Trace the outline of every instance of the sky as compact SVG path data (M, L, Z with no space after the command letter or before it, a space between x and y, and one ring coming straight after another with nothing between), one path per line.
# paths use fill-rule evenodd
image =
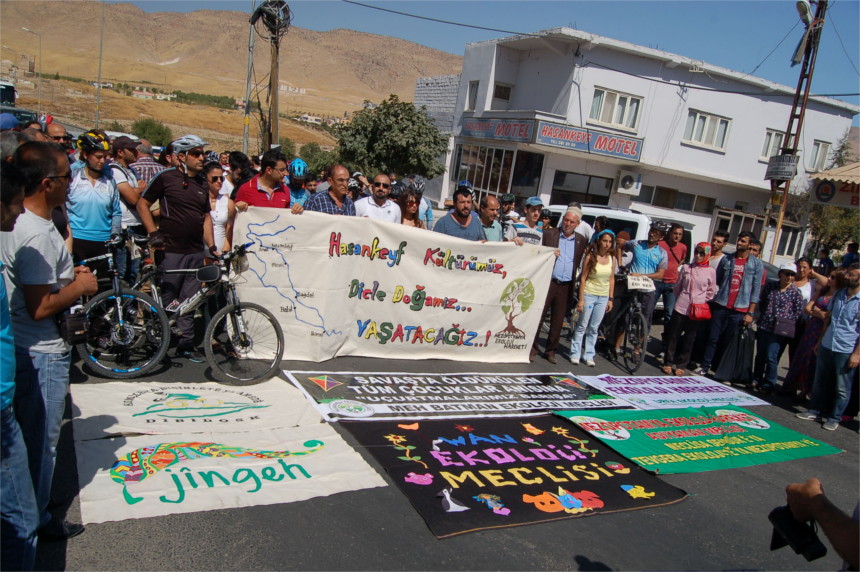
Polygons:
M454 1L442 0L386 1L358 0L369 6L501 31L480 30L390 13L340 0L288 0L295 26L320 31L342 28L396 37L462 56L467 43L564 26L677 54L794 87L798 81L800 66L790 67L790 59L804 31L792 0L707 1L703 0L669 1L637 0L631 1L591 0L524 1L514 0ZM860 0L830 0L812 83L813 94L850 94L831 96L860 106ZM252 12L252 0L132 0L133 4L148 12L190 12L198 9ZM859 114L853 124L860 124Z

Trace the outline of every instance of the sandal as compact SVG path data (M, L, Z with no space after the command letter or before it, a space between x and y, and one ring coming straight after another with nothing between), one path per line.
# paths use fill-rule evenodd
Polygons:
M681 369L676 369L674 373L677 376L684 376L685 374L685 370Z
M672 367L670 365L666 365L662 367L662 369L663 373L667 375L672 375L673 371Z

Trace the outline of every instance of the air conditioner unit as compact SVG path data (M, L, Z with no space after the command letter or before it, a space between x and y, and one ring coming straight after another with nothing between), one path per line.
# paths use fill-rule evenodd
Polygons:
M626 171L620 171L618 177L617 193L634 196L639 196L642 185L642 175L638 173Z

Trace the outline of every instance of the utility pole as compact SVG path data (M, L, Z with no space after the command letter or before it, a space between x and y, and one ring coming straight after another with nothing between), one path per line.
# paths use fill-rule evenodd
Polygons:
M101 104L102 74L103 47L104 31L104 23L105 7L104 3L101 3L101 23L99 49L98 71L97 86L97 96L95 122L95 129L99 128Z
M269 35L265 36L271 44L271 67L269 89L269 112L266 139L266 147L270 148L279 144L279 125L278 104L279 88L278 84L279 58L279 51L280 41L289 29L291 21L291 14L288 4L283 0L265 0L260 6L255 9L250 21L253 28L261 19L264 28Z
M244 113L243 142L242 152L247 155L248 151L249 128L250 122L250 106L251 86L253 70L254 51L255 39L254 29L252 25L249 31L248 60ZM252 1L252 14L256 9L256 0Z
M801 69L780 154L770 158L765 178L771 180L771 200L768 206L762 238L763 244L773 205L778 196L780 204L775 233L769 261L773 263L779 243L780 236L785 215L791 181L794 177L799 159L797 154L806 110L811 88L811 83L827 9L827 0L818 0L814 18L810 20L808 3L798 2L798 9L801 18L807 26L804 37L797 49L803 51Z
M22 30L35 35L38 37L39 45L39 66L38 97L38 113L41 119L42 88L42 80L43 82L42 73L42 38L41 34L33 31L26 27L22 27Z

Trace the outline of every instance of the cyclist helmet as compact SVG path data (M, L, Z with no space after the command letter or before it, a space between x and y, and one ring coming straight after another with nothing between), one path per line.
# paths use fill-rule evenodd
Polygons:
M78 137L76 144L78 149L85 152L102 151L110 151L110 143L104 135L95 131L90 131L84 133Z
M471 181L469 180L460 180L458 184L458 188L462 188L461 187L465 188L471 192L473 191L473 186Z
M288 171L291 178L300 179L304 179L307 177L308 169L308 165L303 159L299 158L295 158L289 163L288 167Z
M657 220L651 223L650 228L656 230L661 233L665 236L669 230L670 226L667 222Z
M394 181L391 185L389 196L392 200L395 200L407 190L403 183L399 181Z
M348 183L348 190L351 191L361 188L361 184L355 179L351 177L350 176Z
M186 153L195 148L207 146L207 143L199 137L195 135L186 135L172 142L174 153Z
M210 151L206 153L205 159L205 163L209 163L213 162L218 163L220 164L220 160L219 162L220 157L219 153L215 151Z
M423 176L417 175L413 175L412 179L411 188L418 194L423 194L426 186L426 180Z

